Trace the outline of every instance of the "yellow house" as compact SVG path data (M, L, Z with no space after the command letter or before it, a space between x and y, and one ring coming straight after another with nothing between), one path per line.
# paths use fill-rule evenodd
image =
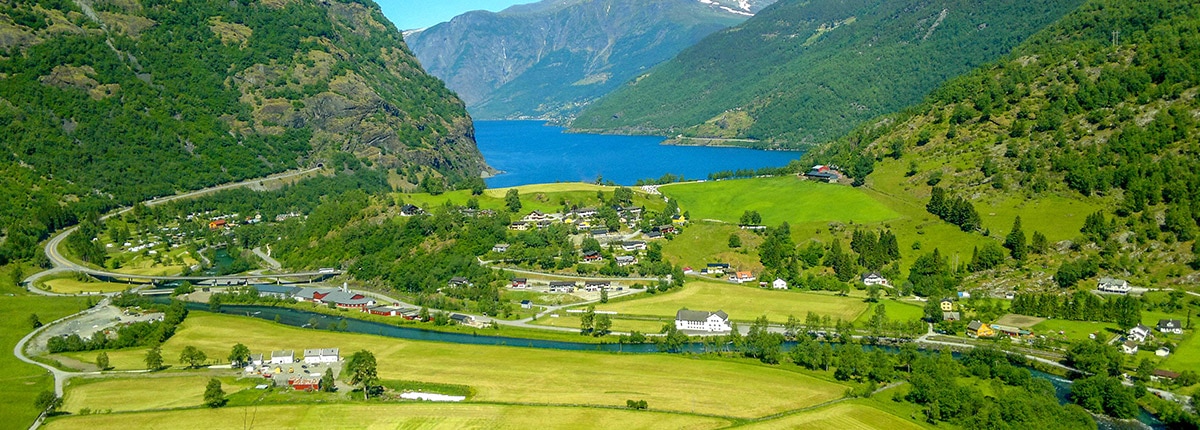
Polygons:
M977 337L991 337L995 336L995 331L988 325L976 320L970 323L967 328L967 334Z
M948 312L953 311L953 302L948 299L943 299L940 303L940 309L944 312Z

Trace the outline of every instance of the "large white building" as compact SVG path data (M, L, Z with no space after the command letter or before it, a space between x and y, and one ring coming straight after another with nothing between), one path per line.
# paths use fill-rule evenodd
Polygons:
M304 356L303 360L305 364L334 363L339 361L339 352L338 348L328 348L324 349L306 349L304 352Z
M729 320L729 316L723 311L712 312L681 309L678 311L675 323L678 330L714 332L728 332L732 330Z
M1121 279L1111 278L1102 278L1098 281L1097 290L1104 292L1109 292L1113 293L1126 294L1130 292L1132 288L1129 285L1127 281Z
M283 350L281 351L272 351L270 359L269 364L290 364L294 363L294 350Z

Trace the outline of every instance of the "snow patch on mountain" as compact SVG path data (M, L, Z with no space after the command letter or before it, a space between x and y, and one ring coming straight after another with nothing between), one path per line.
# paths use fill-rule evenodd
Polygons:
M696 0L700 3L718 8L729 13L745 16L753 16L755 4L752 4L752 0ZM761 2L764 3L773 3L773 1Z

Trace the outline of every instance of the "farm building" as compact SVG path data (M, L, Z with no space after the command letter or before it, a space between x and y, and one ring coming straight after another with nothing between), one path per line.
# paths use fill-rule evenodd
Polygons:
M717 312L697 311L682 309L677 312L675 323L678 330L702 331L707 332L728 332L732 330L729 320L729 315L719 309Z
M270 361L267 363L272 364L290 364L294 363L294 350L281 350L279 351L272 351Z
M991 327L977 320L975 320L968 324L967 331L968 334L975 337L993 337L996 333Z
M528 287L528 282L527 278L514 278L511 283L511 287L515 289L523 289Z
M312 377L299 377L297 378L289 379L288 383L294 390L301 391L316 391L320 389L320 378Z
M337 362L340 358L338 348L327 348L325 349L308 349L304 350L303 362L306 364L333 363Z

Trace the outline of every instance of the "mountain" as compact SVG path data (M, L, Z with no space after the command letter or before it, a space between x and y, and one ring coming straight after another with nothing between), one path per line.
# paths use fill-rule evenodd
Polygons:
M1200 48L1200 5L1191 0L1151 0L1147 1L1091 0L1033 37L1000 60L944 84L923 103L902 112L872 120L844 138L808 153L803 162L842 165L867 188L938 213L935 194L969 203L981 223L962 230L989 233L999 241L1013 231L1014 215L1022 215L1023 229L1035 250L1034 232L1057 238L1029 256L1029 262L976 275L983 284L1035 285L1039 283L1066 286L1098 275L1126 278L1135 286L1197 285L1200 280L1200 144L1200 99Z
M0 194L7 203L0 208L0 259L32 256L32 244L48 231L70 224L85 216L152 197L332 161L344 167L356 156L375 166L459 181L475 178L488 169L475 145L473 127L462 102L437 79L424 73L397 31L372 1L330 0L203 1L127 0L116 1L18 0L0 4L0 128Z
M464 99L474 117L484 119L523 117L563 118L571 116L588 103L714 32L736 24L773 0L736 1L690 0L546 0L535 4L514 6L498 13L482 11L470 12L430 28L407 33L406 37L421 63L430 73L441 78Z
M575 129L762 140L775 147L832 141L863 121L920 102L925 95L946 80L1003 55L1022 40L1081 4L1082 0L896 0L781 0L739 26L713 34L665 63L640 76L585 109L572 124Z

